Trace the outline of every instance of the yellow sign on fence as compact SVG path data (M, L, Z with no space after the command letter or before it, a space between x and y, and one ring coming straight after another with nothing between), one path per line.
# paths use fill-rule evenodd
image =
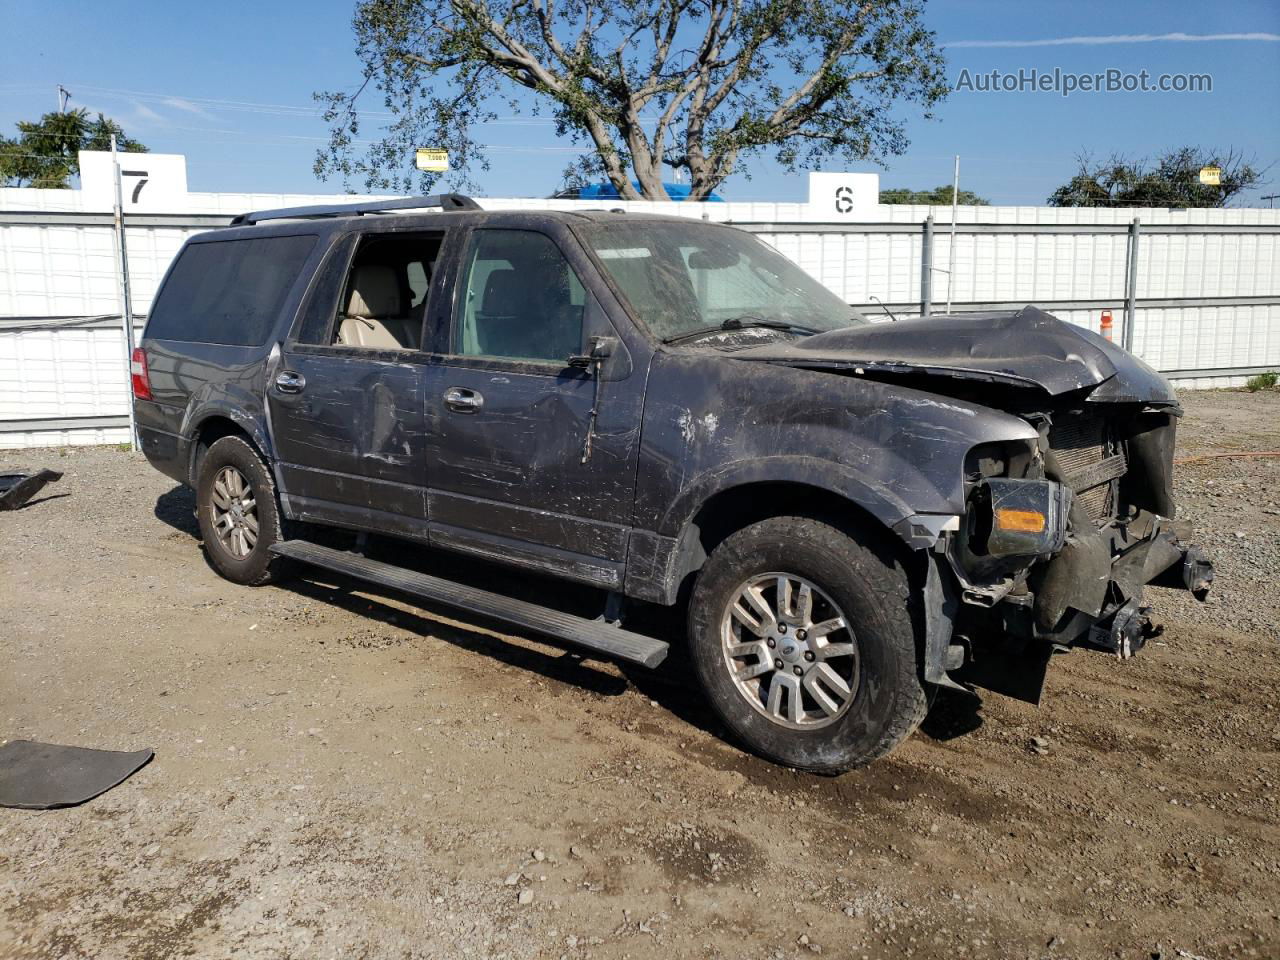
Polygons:
M446 149L432 148L417 148L416 153L416 165L419 170L430 172L447 172L449 168L448 153Z

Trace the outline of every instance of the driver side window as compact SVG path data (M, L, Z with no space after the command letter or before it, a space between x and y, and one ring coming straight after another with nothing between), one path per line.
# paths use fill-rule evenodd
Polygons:
M568 357L581 352L585 288L554 242L544 234L522 230L477 230L473 235L465 262L466 276L454 349L457 354L565 364Z

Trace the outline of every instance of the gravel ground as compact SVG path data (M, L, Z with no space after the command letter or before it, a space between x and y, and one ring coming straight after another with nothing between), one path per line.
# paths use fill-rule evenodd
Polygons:
M1183 513L1218 562L1218 586L1206 605L1169 591L1152 591L1167 632L1132 662L1082 652L1055 659L1041 709L991 695L982 704L941 696L923 729L885 761L836 779L802 776L749 757L724 740L689 684L679 655L660 673L625 672L471 623L458 612L418 609L350 583L310 577L280 587L240 588L218 578L204 562L191 517L191 497L130 453L104 448L23 452L6 466L54 466L68 475L23 511L0 516L0 736L121 749L156 748L156 760L124 784L80 808L47 812L0 809L0 957L135 958L186 956L289 957L844 958L1280 957L1280 589L1280 458L1197 460L1177 474ZM1190 393L1178 456L1280 448L1280 394ZM514 590L536 590L525 578L471 571Z

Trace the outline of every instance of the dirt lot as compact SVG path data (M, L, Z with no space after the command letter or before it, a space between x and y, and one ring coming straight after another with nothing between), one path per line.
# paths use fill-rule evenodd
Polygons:
M1280 458L1199 460L1179 468L1184 512L1218 561L1218 588L1207 604L1154 590L1168 632L1133 662L1080 652L1055 660L1042 709L991 696L976 710L965 699L940 699L924 728L887 760L835 780L798 775L754 759L723 740L689 684L679 655L657 676L582 661L532 640L502 636L445 610L425 611L323 576L255 590L221 581L204 562L191 517L191 497L132 454L109 448L7 455L7 466L56 466L68 476L25 510L0 517L0 736L123 749L155 747L156 760L123 785L80 808L46 813L0 809L0 957L492 957L935 958L1280 956ZM1180 454L1280 449L1280 394L1189 394Z

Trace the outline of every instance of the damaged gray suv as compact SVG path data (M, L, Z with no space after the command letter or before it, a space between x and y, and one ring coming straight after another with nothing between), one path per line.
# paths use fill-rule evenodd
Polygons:
M238 584L266 584L290 563L316 566L431 602L451 604L599 657L652 668L666 658L668 643L622 624L640 604L678 605L687 623L687 656L711 706L743 744L769 759L808 771L837 772L881 757L914 731L938 687L984 687L1037 702L1051 655L1081 646L1128 658L1153 631L1144 597L1149 585L1187 589L1202 599L1213 576L1207 557L1175 536L1171 476L1177 401L1168 381L1114 344L1034 308L872 324L775 250L745 232L694 220L607 212L484 211L466 197L450 196L252 213L186 242L161 285L133 363L136 423L147 456L158 469L195 489L199 524L211 565ZM599 589L603 612L596 620L318 543L317 525L390 536L435 551L453 551Z

